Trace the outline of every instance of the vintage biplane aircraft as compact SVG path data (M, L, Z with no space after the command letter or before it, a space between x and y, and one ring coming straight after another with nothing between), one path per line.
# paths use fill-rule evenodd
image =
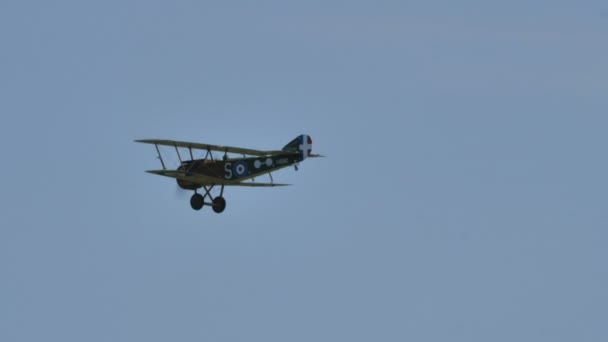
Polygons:
M293 165L298 171L298 164L307 158L323 156L312 154L312 138L307 135L301 135L279 150L265 151L243 148L168 140L153 139L137 140L134 142L154 144L163 170L151 170L146 172L176 179L178 186L183 189L195 191L190 201L191 207L196 210L200 210L205 205L211 206L214 212L219 213L223 212L226 207L226 201L223 196L224 186L269 187L290 185L274 183L271 172ZM158 146L166 146L174 148L179 160L179 166L174 170L167 168ZM270 183L263 183L255 182L255 178L266 174L270 175ZM198 159L194 158L193 150L202 150L205 156ZM190 159L183 160L179 149L187 149ZM220 187L219 196L212 197L211 190L215 187ZM223 152L222 159L214 158L213 152ZM228 154L235 154L242 155L242 157L232 157ZM202 187L204 194L197 193ZM208 196L210 202L206 201Z

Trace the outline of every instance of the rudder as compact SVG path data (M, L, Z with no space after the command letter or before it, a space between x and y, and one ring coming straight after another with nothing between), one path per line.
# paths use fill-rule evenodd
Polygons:
M300 153L300 161L304 160L311 155L312 151L312 140L310 136L304 134L299 136L283 147L282 151L295 152Z

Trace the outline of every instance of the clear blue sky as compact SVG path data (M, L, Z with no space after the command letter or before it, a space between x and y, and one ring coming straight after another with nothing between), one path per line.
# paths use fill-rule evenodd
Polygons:
M0 341L282 341L608 341L608 192L606 148L608 144L608 6L605 1L428 1L424 2L382 1L23 1L0 1L0 151L3 162L0 183ZM279 148L302 132L314 138L314 151L330 158L305 161L299 172L289 169L275 174L275 180L296 185L279 189L228 189L226 213L195 212L170 179L143 173L158 166L153 148L131 142L139 138L167 138L267 149Z

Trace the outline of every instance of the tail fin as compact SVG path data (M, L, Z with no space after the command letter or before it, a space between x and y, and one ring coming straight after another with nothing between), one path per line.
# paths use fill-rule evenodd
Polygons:
M284 146L282 150L290 152L296 152L300 153L300 161L302 161L311 155L312 151L312 140L310 136L306 135L300 135L288 144Z

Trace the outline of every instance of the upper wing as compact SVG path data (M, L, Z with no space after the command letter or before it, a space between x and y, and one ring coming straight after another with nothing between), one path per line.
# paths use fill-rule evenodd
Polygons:
M243 148L227 146L214 145L198 143L178 141L157 139L145 139L141 140L135 140L135 142L166 146L197 149L239 154L258 156L266 156L279 154L290 153L288 152L279 150L271 151L265 151Z

